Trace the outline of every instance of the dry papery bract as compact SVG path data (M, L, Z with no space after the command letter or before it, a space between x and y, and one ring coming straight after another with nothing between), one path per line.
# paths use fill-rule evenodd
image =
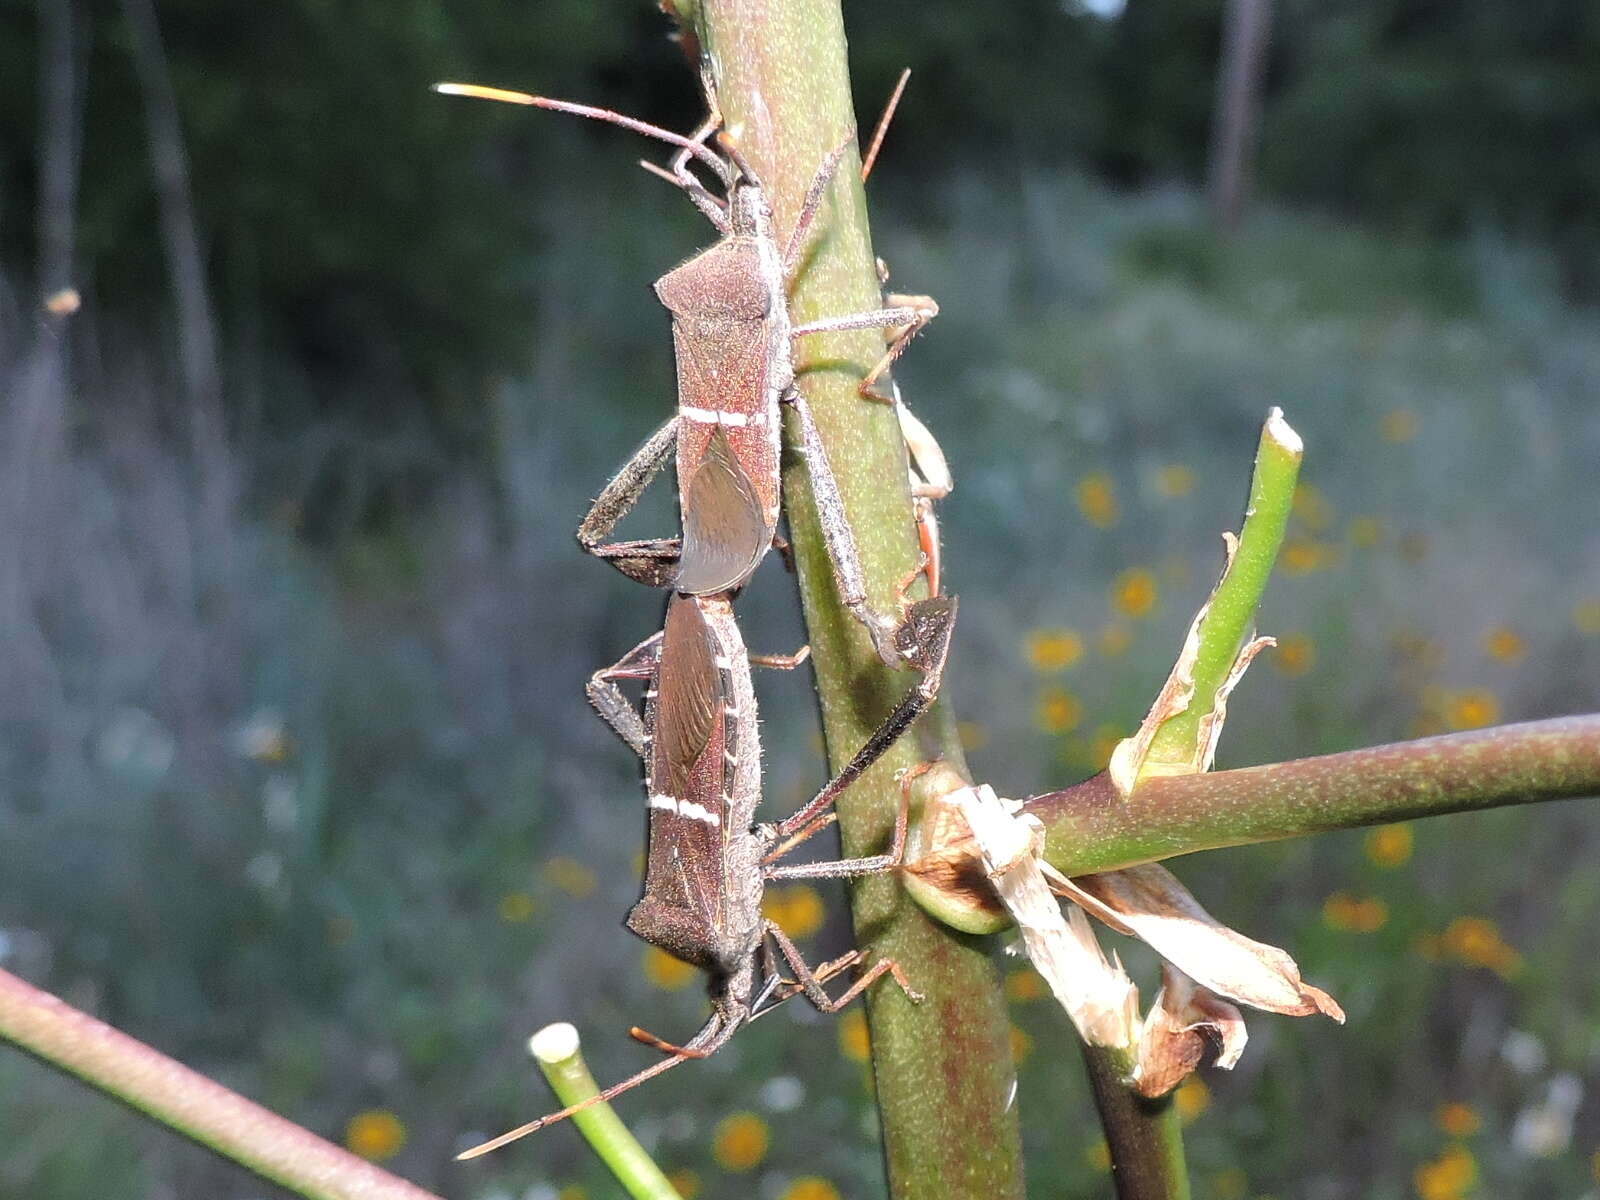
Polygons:
M1342 1022L1345 1014L1330 996L1302 980L1293 959L1283 950L1254 941L1216 921L1166 868L1153 864L1067 879L1042 860L1043 838L1038 819L1021 811L1021 802L1000 799L987 784L958 788L933 802L964 824L998 896L1019 929L1021 948L1088 1043L1122 1050L1134 1065L1130 1082L1144 1096L1162 1096L1200 1064L1209 1046L1219 1047L1216 1065L1231 1069L1244 1049L1247 1031L1235 1002L1287 1015L1322 1013ZM1108 958L1095 937L1086 912L1122 933L1141 938L1163 957L1163 985L1149 1013L1140 1021L1137 988L1113 955ZM1063 910L1058 894L1075 902Z

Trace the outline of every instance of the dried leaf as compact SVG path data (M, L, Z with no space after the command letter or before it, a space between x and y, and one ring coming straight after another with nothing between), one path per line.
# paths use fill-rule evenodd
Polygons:
M1204 773L1212 769L1217 745L1225 722L1227 701L1231 693L1254 659L1262 651L1277 644L1273 637L1256 637L1249 641L1238 653L1228 675L1216 691L1211 712L1200 718L1197 731L1198 773Z
M1259 943L1221 924L1205 910L1171 873L1157 864L1144 865L1066 880L1051 870L1052 882L1113 928L1138 936L1168 961L1203 986L1228 999L1269 1011L1300 1017L1320 1012L1342 1023L1345 1017L1339 1005L1323 991L1303 982L1291 956L1279 948Z
M1163 987L1144 1022L1132 1081L1139 1094L1152 1098L1166 1094L1198 1067L1211 1047L1219 1049L1215 1065L1230 1070L1239 1061L1248 1037L1242 1016L1236 1007L1202 987L1169 964L1163 964Z
M1168 720L1186 711L1193 696L1193 668L1198 656L1200 627L1210 607L1208 600L1193 619L1180 654L1172 670L1136 733L1120 742L1114 749L1108 765L1108 773L1121 795L1128 796L1146 771L1146 759L1152 742L1159 728Z
M1065 913L1047 885L1038 856L1042 845L1036 818L1020 817L985 784L966 789L954 797L963 812L995 888L1019 928L1025 952L1083 1036L1091 1044L1132 1049L1139 1022L1137 988L1119 966L1107 961L1084 914L1074 906Z

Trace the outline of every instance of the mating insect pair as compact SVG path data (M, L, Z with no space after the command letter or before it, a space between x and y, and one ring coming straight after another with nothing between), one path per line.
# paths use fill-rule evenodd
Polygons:
M809 334L876 328L893 331L888 347L859 387L864 397L916 332L937 314L937 304L925 297L898 297L900 304L798 324L790 322L787 297L820 207L849 143L848 139L825 157L806 191L794 228L780 249L766 190L732 138L720 136L721 158L706 145L721 124L712 89L705 86L710 116L688 137L604 109L522 93L462 84L439 84L438 91L537 106L612 123L678 147L669 169L657 172L684 191L722 236L719 241L657 280L654 289L671 315L678 374L678 410L642 445L602 491L577 531L582 546L640 582L705 597L742 588L775 541L780 508L781 414L786 405L797 414L801 446L842 603L862 622L885 665L925 667L925 655L896 633L916 623L874 610L840 493L807 401L795 382L794 345ZM672 455L676 455L683 537L610 542L606 539ZM938 457L931 438L895 396L895 407L921 467ZM691 161L713 171L723 195L714 195L690 168Z
M889 617L871 608L853 537L811 413L795 382L793 343L808 333L868 328L892 330L886 352L860 386L863 396L936 307L924 299L797 326L788 319L787 293L816 213L848 143L827 156L807 192L795 227L780 253L766 192L734 143L724 135L719 158L705 144L720 124L715 113L689 138L605 110L499 90L442 84L438 90L504 99L594 117L659 138L679 148L664 176L680 187L723 235L721 240L657 281L656 291L671 313L679 372L679 409L607 485L578 530L583 547L642 583L673 588L663 629L591 679L588 694L600 713L645 762L650 845L643 896L626 921L641 938L708 972L713 1011L705 1026L681 1047L635 1030L634 1035L672 1056L589 1100L604 1100L685 1060L709 1055L770 1004L802 991L819 1008L833 1012L887 971L910 991L894 962L880 959L835 1001L821 987L824 979L856 961L854 953L813 972L780 928L761 915L761 895L767 878L848 877L896 866L906 832L903 803L887 854L823 864L780 865L774 861L827 823L832 802L908 728L938 693L957 603L937 593L936 565L926 563L932 595ZM798 812L775 824L753 824L761 793L761 759L749 654L732 614L732 599L775 541L779 507L780 416L785 404L797 414L802 446L842 601L863 624L886 665L915 665L923 675L847 766ZM677 455L683 537L608 543L611 532L673 452ZM481 1154L578 1110L579 1105L521 1127L467 1153ZM903 428L926 439L917 461L927 477L930 439L895 394ZM642 718L617 685L622 679L646 682ZM723 194L713 195L690 169L691 159L715 171ZM798 666L799 656L761 661L774 666Z

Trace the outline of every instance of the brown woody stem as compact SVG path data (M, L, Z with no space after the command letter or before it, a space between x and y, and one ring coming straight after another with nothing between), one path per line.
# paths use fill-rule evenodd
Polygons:
M1011 1094L1014 1076L1003 995L987 941L963 936L931 919L909 899L892 875L865 878L851 889L855 929L869 962L893 957L926 1000L914 1005L892 984L878 984L867 995L874 1065L892 1196L1006 1200L1023 1195L1019 1131ZM839 0L697 0L674 5L691 26L709 63L727 128L769 191L781 243L793 227L804 194L825 157L855 131ZM917 552L907 481L906 453L891 409L860 397L856 386L884 350L881 330L809 337L798 350L798 385L808 399L840 489L874 608L891 613ZM914 680L910 674L883 669L860 625L841 606L805 471L792 453L785 469L783 497L793 542L831 762L836 770L851 758ZM881 303L853 141L816 221L814 238L792 294L791 315L796 324L878 308ZM854 857L883 851L889 839L897 797L896 771L928 757L961 764L953 721L940 704L839 800L844 852Z
M1117 1200L1188 1200L1190 1192L1180 1125L1172 1095L1152 1100L1139 1095L1126 1082L1132 1066L1124 1050L1083 1044L1083 1052L1097 1107L1106 1136Z
M439 1200L435 1195L374 1166L14 976L0 970L0 1037L258 1174L310 1200Z
M1030 798L1025 807L1046 825L1046 859L1067 876L1099 872L1204 850L1491 807L1600 794L1600 713L1472 731L1236 770L1145 780L1124 800L1103 772L1071 788Z

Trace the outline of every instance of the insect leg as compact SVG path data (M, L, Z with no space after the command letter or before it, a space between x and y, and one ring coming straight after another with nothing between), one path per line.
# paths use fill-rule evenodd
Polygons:
M818 975L804 961L794 944L775 922L768 920L764 922L766 934L774 940L808 1000L822 1012L831 1014L840 1010L885 973L891 974L906 995L915 1002L920 1002L924 997L912 988L898 964L893 959L881 959L868 969L837 999L830 998L824 990Z
M878 873L902 865L907 832L911 784L914 778L909 773L901 779L900 795L890 849L884 854L830 862L797 864L765 868L763 874L768 879L839 878ZM789 847L799 843L791 840Z
M680 538L668 538L606 543L605 539L637 501L644 490L675 452L678 418L674 414L643 444L608 483L594 502L577 530L577 538L585 551L609 562L629 577L652 586L667 586L673 580L681 550Z
M842 603L866 628L880 658L888 667L902 666L902 656L895 646L896 621L873 610L867 597L865 579L858 552L823 444L807 402L797 390L791 389L787 399L795 410L800 423L802 444L824 538L834 569Z
M791 280L798 265L806 239L822 200L844 155L855 138L854 130L823 159L805 194L783 258L783 270L785 281Z
M640 758L648 760L650 753L650 739L638 710L614 681L621 679L641 679L653 682L660 662L662 633L657 631L630 651L615 664L594 673L586 685L586 691L591 704L605 721Z
M885 298L893 309L913 309L919 316L896 330L889 339L883 355L858 385L858 393L865 398L881 401L892 401L894 397L885 397L872 390L874 385L888 370L904 350L912 338L938 314L939 309L936 301L927 296L892 294Z
M956 597L936 597L913 604L899 636L914 647L914 654L908 656L924 673L918 684L909 691L848 764L803 808L774 826L778 839L786 838L804 828L831 805L840 793L871 766L933 702L942 681L957 605Z
M751 665L772 669L791 670L798 668L809 658L811 649L808 643L792 654L759 654L751 653L746 656Z

